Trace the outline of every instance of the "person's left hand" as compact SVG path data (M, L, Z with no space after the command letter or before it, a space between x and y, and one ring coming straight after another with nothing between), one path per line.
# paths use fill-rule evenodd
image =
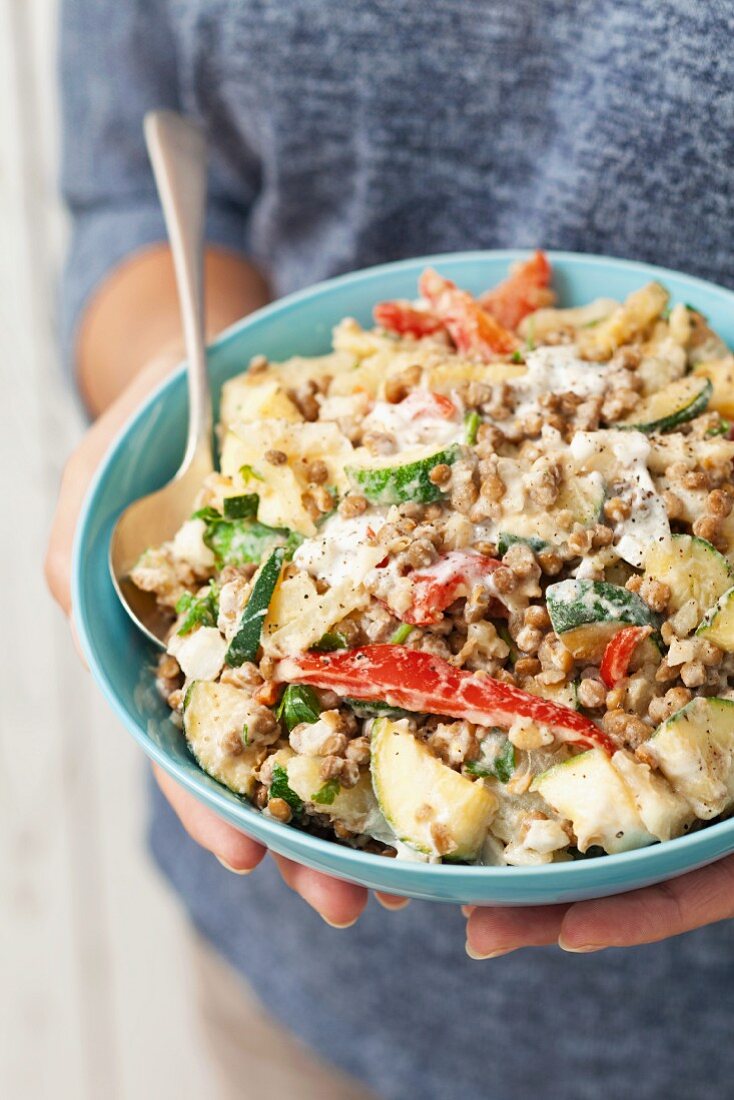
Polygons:
M556 944L570 952L592 952L611 947L628 947L657 942L734 916L734 855L676 879L629 893L601 899L554 906L493 908L464 907L467 918L467 951L472 958L492 958L524 947Z

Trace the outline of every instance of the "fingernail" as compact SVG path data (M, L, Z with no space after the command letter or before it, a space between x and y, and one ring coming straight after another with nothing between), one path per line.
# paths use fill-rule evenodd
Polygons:
M325 923L332 928L339 930L344 930L349 928L356 924L358 918L355 918L347 922L341 923L332 921L322 914L320 914Z
M381 907L389 911L397 911L406 908L412 899L409 898L403 898L389 903L385 900L377 895L375 895L375 899Z
M603 945L571 945L565 942L559 936L558 946L564 951L568 953L591 953L605 949Z
M242 876L250 874L254 868L235 868L228 863L221 857L217 855L215 858L226 870L234 874Z
M472 905L461 905L461 911L464 917L467 919L469 918L476 907Z
M473 960L481 961L502 956L512 952L515 948L503 949L484 954L476 952L467 942L465 947L466 953Z

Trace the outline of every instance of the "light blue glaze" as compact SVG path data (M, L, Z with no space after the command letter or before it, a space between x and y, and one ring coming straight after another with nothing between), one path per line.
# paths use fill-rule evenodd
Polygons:
M188 752L183 737L169 719L167 707L155 692L151 670L156 657L118 603L106 569L109 537L117 515L130 501L163 485L174 474L183 453L186 421L186 388L181 370L156 390L119 435L102 464L88 494L77 533L73 567L73 597L81 643L92 672L113 709L147 754L220 816L283 855L336 876L395 894L462 903L524 904L557 903L617 893L673 877L734 851L734 819L679 839L621 855L529 868L492 868L424 865L355 852L266 818L202 773ZM505 277L508 264L521 255L512 251L445 255L385 265L329 281L279 301L226 331L209 350L209 363L215 399L224 380L244 369L251 356L262 353L272 359L328 352L331 327L348 315L369 326L373 303L383 299L416 297L417 277L427 264L476 293ZM645 264L567 253L551 254L561 305L579 305L601 296L620 298L652 278L664 282L675 300L697 305L728 343L734 346L734 293L700 280Z

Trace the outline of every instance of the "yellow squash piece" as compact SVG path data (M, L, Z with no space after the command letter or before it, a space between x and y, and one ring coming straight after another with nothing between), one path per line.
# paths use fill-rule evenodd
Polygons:
M651 282L630 294L622 305L598 324L579 333L578 346L582 354L601 359L608 358L620 347L642 337L666 306L668 299L668 293L659 283Z
M724 418L734 418L734 356L727 356L717 360L699 363L694 370L694 374L708 378L712 383L713 391L709 401L709 408L720 413Z
M303 501L308 482L307 469L310 462L318 458L326 464L328 472L327 484L341 493L349 486L344 470L352 455L354 449L333 422L295 423L282 420L269 420L258 423L235 423L226 434L222 448L221 471L226 476L232 477L239 492L257 493L259 500L257 517L260 522L273 527L286 527L307 536L315 535L316 526ZM265 456L268 451L279 451L286 455L286 462L281 464L268 463Z

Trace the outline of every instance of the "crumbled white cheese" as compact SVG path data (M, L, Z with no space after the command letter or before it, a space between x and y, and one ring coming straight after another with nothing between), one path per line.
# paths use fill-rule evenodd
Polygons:
M205 574L215 567L215 557L212 551L204 542L203 537L207 527L202 519L192 519L185 522L176 534L172 542L172 551L175 557L188 563L197 574Z
M227 648L227 642L215 627L202 627L185 636L174 634L168 643L168 651L178 662L188 681L199 680L215 681L222 669Z

